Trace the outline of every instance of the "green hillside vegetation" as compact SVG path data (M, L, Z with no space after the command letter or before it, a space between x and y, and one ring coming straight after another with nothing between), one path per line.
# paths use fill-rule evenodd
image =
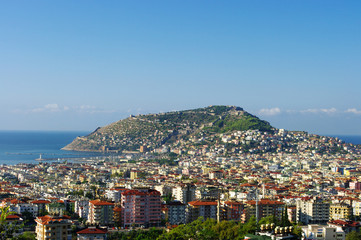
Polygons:
M258 118L244 111L242 108L233 106L212 106L204 108L200 108L192 110L178 111L165 113L131 116L127 118L113 123L107 126L99 128L87 136L77 138L63 149L67 150L90 151L119 151L130 150L132 151L139 150L140 146L146 146L150 149L154 149L175 142L180 139L187 139L201 132L203 134L225 133L238 130L242 131L258 129L262 131L268 131L272 128L269 123Z
M248 114L243 114L245 115L241 118L235 118L231 116L227 116L224 120L220 120L216 122L214 127L210 129L216 132L223 133L233 131L257 130L256 129L263 131L270 131L272 127L270 125L268 122L260 120L256 117L252 115Z

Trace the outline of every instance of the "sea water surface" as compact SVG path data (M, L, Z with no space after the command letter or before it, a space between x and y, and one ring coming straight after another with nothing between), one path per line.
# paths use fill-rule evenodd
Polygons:
M40 162L35 160L41 156L44 159L58 159L84 157L102 155L99 153L85 152L65 151L60 149L65 146L78 136L84 136L90 133L88 132L74 132L40 131L0 131L0 164L14 165L20 163L33 163L37 164Z
M89 134L89 132L74 132L40 131L0 131L0 164L14 165L20 163L29 163L38 164L39 161L34 160L40 157L40 153L43 159L65 159L100 156L105 156L101 153L68 151L61 150L61 148L65 146L78 136L85 136ZM355 135L328 135L333 137L337 137L348 143L361 144L361 136Z
M361 136L357 135L327 135L331 137L336 137L347 143L357 144L361 144Z

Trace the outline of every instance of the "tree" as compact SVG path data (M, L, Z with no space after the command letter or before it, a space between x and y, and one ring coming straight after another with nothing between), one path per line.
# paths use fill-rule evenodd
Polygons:
M36 235L34 233L30 232L26 232L20 235L15 238L17 240L36 240Z
M288 226L292 226L292 225L288 218L288 210L287 205L284 209L283 213L282 211L281 226L283 227Z
M361 239L361 233L359 232L353 231L351 232L346 235L346 240L357 240Z
M301 239L302 238L302 234L303 232L301 227L300 224L293 224L294 229L292 233L298 237L298 239Z
M41 211L40 209L39 216L44 216L49 215L49 213L46 209L42 209Z
M278 225L279 223L278 219L273 215L272 215L265 217L261 218L260 222L259 220L259 225L264 224L268 224L275 223L273 224Z
M90 188L93 192L93 196L96 197L96 193L97 187L95 185L91 185L93 186L90 186Z
M14 223L10 223L6 221L6 218L10 215L14 213L9 211L10 207L3 207L1 208L0 209L1 213L0 220L0 240L4 240L13 236L13 234L21 227Z
M90 199L94 199L94 197L92 193L91 192L87 192L85 195L85 197Z
M167 204L171 202L173 198L172 193L165 195L162 197L163 199Z
M240 236L243 237L247 234L250 233L255 233L257 229L257 223L256 218L257 217L253 216L244 224L243 225L239 232Z
M34 217L32 213L27 210L25 210L21 215L25 221L33 221L34 219Z

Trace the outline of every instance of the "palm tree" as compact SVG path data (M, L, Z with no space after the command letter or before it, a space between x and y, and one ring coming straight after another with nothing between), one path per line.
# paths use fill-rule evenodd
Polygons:
M13 233L20 228L14 223L10 223L6 221L7 217L12 214L14 214L15 213L10 211L10 207L9 206L7 207L1 207L0 210L1 213L0 218L0 240L5 240L13 236Z

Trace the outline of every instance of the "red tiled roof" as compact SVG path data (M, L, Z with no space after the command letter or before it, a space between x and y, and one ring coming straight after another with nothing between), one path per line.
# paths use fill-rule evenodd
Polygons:
M332 220L327 223L330 224L341 226L355 227L359 227L360 225L360 223L359 222L351 221L336 220Z
M48 215L40 217L37 217L35 220L36 222L40 224L45 225L49 224L50 221L57 221L59 222L69 218L68 216L64 216L61 218L54 218Z
M96 228L88 228L77 232L77 234L106 234L107 232L107 230L100 229Z
M51 201L45 200L35 200L30 203L37 204L46 204L51 203Z
M243 203L236 201L226 201L225 204L228 205L242 205Z
M110 202L104 201L102 201L98 199L98 200L89 201L89 203L90 203L96 206L103 206L107 205L110 206L115 204Z
M6 220L14 220L19 219L21 218L17 215L8 215L6 218Z
M12 204L24 203L25 202L15 199L14 199L9 202Z
M284 205L284 203L279 201L273 201L266 199L262 199L258 201L258 204L261 205ZM249 200L251 201L247 201L246 203L252 205L256 205L256 200Z
M215 201L207 201L198 200L194 201L188 202L189 205L196 206L200 206L213 205L217 205L217 202Z

